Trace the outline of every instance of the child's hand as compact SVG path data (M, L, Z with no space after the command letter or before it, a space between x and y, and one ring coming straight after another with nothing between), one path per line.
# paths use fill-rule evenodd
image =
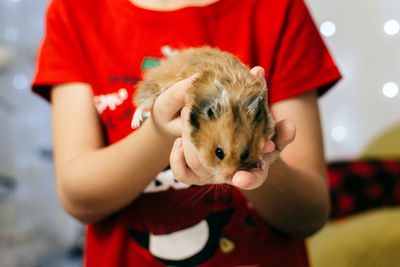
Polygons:
M293 122L289 120L282 120L276 124L274 140L265 140L265 142L262 154L262 158L263 164L262 168L258 168L245 171L239 171L233 176L232 180L232 184L242 189L249 190L254 189L262 185L268 176L269 171L269 167L273 164L285 147L289 144L294 140L296 131L295 126Z
M180 81L176 83L169 88L156 98L151 114L151 119L154 123L155 127L161 134L165 134L171 136L177 137L181 135L182 129L182 123L180 115L180 112L183 107L185 103L185 94L186 90L190 87L193 81L197 78L198 74L195 74L190 77Z
M249 190L254 189L262 185L268 176L269 168L277 158L282 150L289 144L292 142L295 136L295 127L292 121L288 120L284 120L277 123L276 125L274 141L266 140L264 146L262 153L262 159L263 161L262 168L257 168L246 171L239 171L233 176L231 181L226 182L242 189ZM177 138L172 149L170 157L170 166L175 178L181 182L191 185L202 185L210 183L208 177L210 177L212 172L203 165L200 160L196 149L190 140L185 125L182 132L182 138ZM184 124L187 120L183 120Z
M276 125L274 141L266 140L262 153L263 167L246 171L239 171L234 175L229 183L242 189L248 190L256 188L263 184L268 175L270 165L276 160L280 153L288 144L292 142L295 136L295 125L289 120L284 120L277 123ZM190 141L187 131L187 127L185 124L182 129L182 138L177 138L172 149L170 159L170 165L174 175L174 178L184 183L189 184L201 185L209 183L208 177L211 177L211 171L204 166L199 159L197 151L193 144ZM264 70L260 67L256 67L251 70L251 74L264 81ZM187 116L186 112L184 109L181 115ZM183 119L183 123L186 123L187 119Z

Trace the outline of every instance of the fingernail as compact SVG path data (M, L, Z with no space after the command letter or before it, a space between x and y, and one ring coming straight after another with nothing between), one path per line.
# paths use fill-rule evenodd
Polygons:
M174 147L178 149L182 147L182 139L181 138L177 138L174 143Z
M187 79L191 82L194 82L192 81L196 80L196 77L197 79L200 75L200 73L196 73L194 74Z
M185 116L184 112L185 114L184 108L182 108L180 114L182 120L184 120Z
M184 107L185 108L182 108L181 113L181 117L184 121L187 117L187 114L188 112L186 107Z
M263 68L258 72L257 73L257 77L262 80L263 79L265 79L265 72Z

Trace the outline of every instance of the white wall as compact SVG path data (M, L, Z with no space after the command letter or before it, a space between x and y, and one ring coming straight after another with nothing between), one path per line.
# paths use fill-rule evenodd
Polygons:
M324 37L344 77L342 81L330 92L320 100L327 158L332 160L357 157L363 149L372 139L392 126L400 123L400 93L390 99L382 94L382 86L388 82L393 82L400 86L400 33L393 35L386 34L384 30L384 23L395 18L400 23L400 0L381 0L369 1L355 0L351 1L343 0L306 0L319 27L325 21L332 21L336 26L336 31L334 35L329 37ZM332 135L332 130L338 126L343 127L339 134L345 130L346 134L342 140L335 140Z

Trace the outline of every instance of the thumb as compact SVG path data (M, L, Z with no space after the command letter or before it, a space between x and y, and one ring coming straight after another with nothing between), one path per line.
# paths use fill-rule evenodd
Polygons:
M174 84L160 95L157 100L162 108L160 108L163 113L170 119L176 116L177 113L181 110L185 103L185 94L187 89L191 86L193 81L199 76L199 74L195 74Z
M275 130L275 134L273 138L276 148L278 151L282 151L288 144L292 143L295 137L296 133L296 129L295 125L291 120L287 119L279 121L276 125Z
M250 71L251 74L261 81L264 81L265 79L265 72L263 68L259 66L254 66L256 67L253 67Z

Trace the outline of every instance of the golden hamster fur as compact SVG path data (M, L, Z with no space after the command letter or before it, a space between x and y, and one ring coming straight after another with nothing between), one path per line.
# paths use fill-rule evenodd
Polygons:
M260 81L250 74L249 69L232 54L208 47L186 49L166 60L159 66L148 71L143 81L138 84L138 89L134 98L134 103L137 108L134 118L133 125L137 126L144 110L151 108L157 96L176 82L197 73L201 74L193 82L191 87L187 91L185 102L189 112L188 125L191 140L199 152L202 163L213 170L213 174L210 179L210 183L222 183L228 181L237 170L249 169L259 167L261 151L266 138L270 139L274 134L274 123L267 107L267 89L264 83Z

